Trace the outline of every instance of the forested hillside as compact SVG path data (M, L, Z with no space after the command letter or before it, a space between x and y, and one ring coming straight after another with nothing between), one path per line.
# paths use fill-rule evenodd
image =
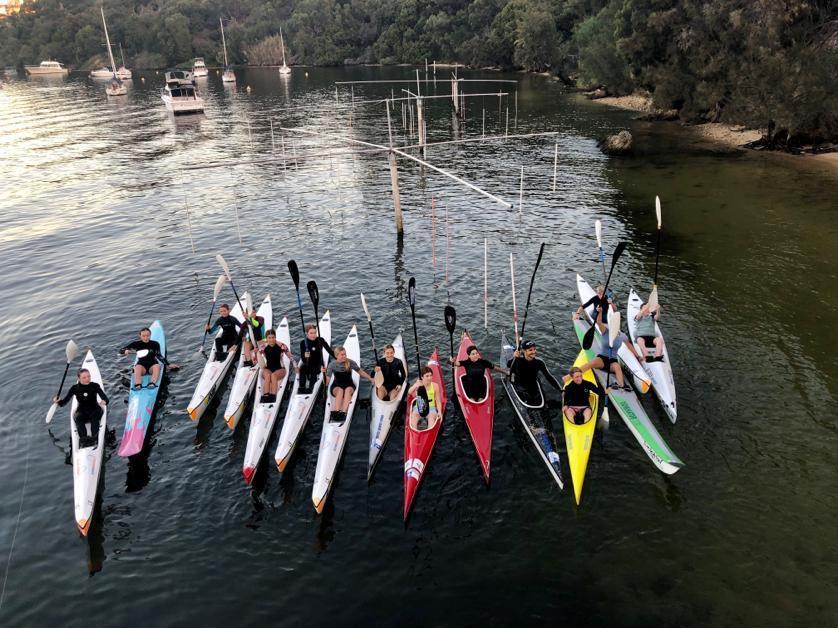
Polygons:
M604 85L610 93L620 94L642 89L651 93L658 108L677 109L684 120L721 120L772 129L781 143L833 138L838 134L838 11L835 0L449 0L105 0L112 41L122 42L130 64L137 68L166 67L203 55L210 64L221 60L218 18L223 17L232 63L277 64L279 49L275 39L281 25L292 62L332 66L356 63L422 63L425 59L533 71L552 71L568 84L583 86ZM89 67L104 52L99 3L92 0L40 0L30 4L31 10L0 22L0 64L17 65L53 58L78 67Z

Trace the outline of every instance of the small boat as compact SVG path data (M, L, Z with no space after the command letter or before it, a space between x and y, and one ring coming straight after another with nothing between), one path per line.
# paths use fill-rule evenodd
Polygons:
M332 404L334 398L329 392L334 376L328 383L326 390L326 402L318 456L312 492L312 502L318 514L322 512L331 489L345 446L359 392L360 375L353 371L352 380L355 386L353 394L347 409L345 419L339 420L331 420ZM356 326L354 324L343 345L348 359L360 364L360 349Z
M568 419L565 413L565 405L562 406L562 418L568 459L573 485L576 504L580 504L583 485L597 422L599 406L599 395L590 392L589 403L592 411L590 419L582 424L578 424ZM579 352L573 366L582 367L588 360L584 351ZM583 375L583 379L596 386L596 380L592 371L586 371Z
M389 436L392 426L392 421L402 402L408 386L407 381L403 384L399 398L391 400L383 400L379 399L373 386L371 393L371 414L369 438L368 473L368 481L370 480ZM395 359L402 362L406 374L408 370L402 335L398 334L392 343L395 353Z
M32 66L28 65L24 66L25 71L30 75L69 75L69 69L59 62L50 60L46 60L41 62L38 66Z
M283 36L281 26L280 29L280 37L282 52L282 65L279 69L279 75L291 75L291 69L286 63L286 56Z
M275 453L275 461L280 472L284 471L293 453L314 406L323 383L323 377L318 377L310 392L302 395L299 391L300 378L296 376L292 389L282 428ZM321 319L319 325L319 334L327 343L331 343L331 322L330 313L328 310ZM322 352L324 365L328 363L329 355L325 348ZM301 359L298 366L302 366Z
M224 70L222 74L222 82L229 83L236 83L236 76L232 69L229 65L228 60L226 46L226 41L223 26L223 21L219 19L220 24L223 48L224 56Z
M271 436L290 376L292 365L288 356L284 355L282 359L283 366L286 370L286 375L277 385L277 393L274 401L263 403L261 399L263 393L261 376L257 378L254 409L252 413L243 466L243 473L246 483L250 484L257 468L267 443ZM282 343L290 347L290 338L289 327L287 318L283 318L276 330L278 344Z
M641 363L652 382L653 389L673 425L677 419L676 393L673 375L666 342L664 340L661 359L654 359L655 349L653 345L646 347L647 351L646 361ZM635 319L643 304L642 298L633 290L630 290L626 313L627 323L630 337L638 354L642 352L637 342L636 327L637 323ZM656 334L663 338L660 328L656 321L655 326Z
M163 378L165 374L165 365L161 363L159 377L156 388L149 389L150 374L144 375L141 381L142 389L134 390L132 385L129 393L128 406L123 436L117 455L128 457L140 453L145 442L147 430L152 417L159 392L162 386ZM166 342L164 330L160 321L155 321L150 327L151 339L159 343L162 355L166 357Z
M111 68L103 67L96 70L91 71L89 77L96 79L110 79L114 75L114 71Z
M106 88L106 94L109 96L121 96L127 94L127 88L123 83L114 70L112 76L111 80ZM105 18L103 7L100 7L108 53L112 68L116 67L115 61L113 55Z
M121 42L119 46L122 65L117 69L116 73L118 77L122 80L132 80L132 71L126 67L124 55Z
M216 360L216 347L213 341L209 356L187 409L188 414L193 421L198 420L206 410L217 391L220 384L229 370L236 355L236 352L228 352L223 360ZM240 322L244 321L241 303L236 303L229 314ZM216 337L222 336L223 330L218 330ZM242 298L247 299L247 292Z
M647 393L651 385L651 379L626 343L623 343L617 354L621 362L625 368L633 377L636 384L642 393ZM577 288L580 300L580 303L585 303L596 294L593 288L577 273ZM595 307L592 304L585 309L585 313L589 321L593 322L594 311ZM595 332L597 338L599 338L600 333L598 328Z
M204 78L208 76L208 69L205 63L203 58L199 57L194 60L192 69L192 73L195 78Z
M261 370L257 362L253 362L251 366L245 366L245 353L243 349L239 354L238 363L227 404L224 413L224 418L227 425L231 430L235 428L245 409L253 392L257 382L260 378ZM264 319L264 326L263 333L272 328L272 306L270 296L267 294L257 311L257 315Z
M455 391L458 397L459 405L470 433L485 481L489 483L493 427L495 394L493 378L490 373L485 373L485 393L481 399L473 399L469 397L464 388L463 380L465 373L465 367L456 367L454 371ZM474 344L468 332L464 332L458 349L457 360L462 363L468 360L467 349Z
M625 390L612 388L612 392L608 395L611 407L615 408L645 452L659 470L667 474L673 474L683 467L684 463L673 453L654 426L642 406L634 390ZM581 345L584 336L590 327L590 323L580 320L574 320L574 326L577 337ZM599 383L604 389L609 378L605 372L599 369L593 370ZM593 348L585 351L587 360L594 358L596 353Z
M74 397L71 404L70 419L74 488L74 506L76 523L81 534L87 537L90 527L98 489L103 458L108 409L105 405L100 421L99 429L95 445L82 448L79 447L80 438L73 417L76 413L78 404ZM88 351L81 366L90 372L92 382L98 383L105 390L99 369L92 352Z
M540 382L537 382L539 397L535 399L522 400L509 377L503 377L502 382L505 391L526 433L532 442L555 482L563 489L564 484L561 472L560 458L556 448L555 438L550 428L549 409L546 402ZM513 357L515 347L511 344L506 335L502 333L499 364L505 369Z
M433 381L439 386L440 394L438 412L439 417L435 424L423 430L413 429L410 425L410 416L416 400L416 393L409 394L407 398L405 421L404 462L404 488L403 519L407 521L417 492L434 449L444 418L446 402L446 394L440 362L438 349L435 349L427 363L433 374Z
M204 109L204 101L197 93L192 74L186 71L174 70L165 73L166 84L161 92L161 97L167 109L175 115L201 113Z

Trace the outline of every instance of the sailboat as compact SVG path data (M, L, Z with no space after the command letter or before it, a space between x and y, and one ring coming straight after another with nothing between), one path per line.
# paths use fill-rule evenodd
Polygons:
M106 88L106 94L109 96L121 96L127 94L127 88L122 81L116 74L116 66L112 51L106 24L103 7L100 7L106 39L111 67L113 71L112 79Z
M282 34L281 26L280 28L280 36L282 52L283 63L279 70L280 75L290 75L291 71L290 67L287 66L286 61L284 41Z
M124 55L121 42L119 46L122 63L121 67L117 71L116 73L119 78L125 80L132 80L132 71L126 67Z
M225 67L222 76L222 81L226 83L236 83L236 77L234 72L229 66L226 47L226 40L224 35L223 22L220 17L219 21L221 29L221 33L224 53L224 61Z

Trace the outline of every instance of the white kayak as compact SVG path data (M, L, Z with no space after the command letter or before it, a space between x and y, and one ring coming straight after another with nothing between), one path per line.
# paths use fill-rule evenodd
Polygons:
M389 400L382 400L378 398L374 386L371 391L371 416L369 438L368 469L368 482L371 477L386 443L392 427L392 421L401 404L408 387L405 382L402 387L397 399ZM406 374L408 369L402 335L398 334L392 343L395 353L395 359L402 362Z
M76 413L78 404L74 396L71 403L70 420L74 486L74 499L75 517L78 528L82 535L87 536L90 529L98 489L104 450L104 443L107 420L107 407L103 407L103 413L100 421L96 444L92 446L79 448L80 437L73 417ZM91 381L99 384L104 389L100 372L92 351L88 351L81 366L90 372Z
M261 374L257 379L254 408L252 413L243 466L243 473L246 483L250 484L266 445L271 436L278 413L289 379L291 367L291 361L285 353L282 357L282 364L286 371L285 377L278 382L276 397L274 401L266 403L261 402L263 387ZM290 337L288 319L284 316L276 330L277 342L284 344L290 348Z
M632 375L636 384L642 393L647 393L651 385L651 379L626 343L623 343L617 354L623 366L628 370L628 374ZM580 300L580 303L584 304L596 294L593 288L577 273L577 288ZM595 306L591 305L584 309L589 321L593 322ZM598 328L595 332L597 338L599 338L600 333Z
M355 388L344 419L339 421L332 421L331 416L333 397L329 391L333 378L329 380L326 390L326 400L323 425L312 493L312 501L317 512L321 513L324 507L332 485L345 445L358 395L360 377L357 372L352 371L352 378ZM353 326L343 346L349 359L360 364L360 349L356 326Z
M235 358L235 353L228 352L225 359L216 361L216 353L215 344L213 338L212 347L200 378L187 409L188 414L193 421L198 420L203 414L217 391L218 386L223 380ZM241 304L236 303L232 309L230 315L242 323L244 319ZM220 337L223 330L219 330L216 337ZM247 299L246 293L243 298Z
M646 361L641 363L651 380L654 391L671 422L675 423L677 419L676 393L673 375L666 342L664 341L661 359L654 359L655 351L654 345L646 347L647 352ZM637 337L635 332L637 323L635 319L643 304L642 298L632 289L629 294L629 298L626 311L629 334L637 352L641 354L641 350L637 342ZM656 335L663 339L660 327L656 321L655 326Z
M230 429L234 429L246 408L260 374L261 370L256 360L251 366L245 366L245 353L243 349L239 352L238 363L227 404L224 413L224 419ZM266 295L256 313L264 319L264 327L262 331L263 339L266 331L272 327L272 307L270 295Z
M299 439L312 411L323 383L322 375L316 381L310 392L303 394L299 394L299 376L295 378L279 439L275 455L275 460L279 471L283 471L290 460ZM319 325L320 336L329 344L331 343L331 321L330 314L328 310L321 319ZM327 364L329 359L328 351L323 350L323 364ZM297 365L302 367L302 359Z

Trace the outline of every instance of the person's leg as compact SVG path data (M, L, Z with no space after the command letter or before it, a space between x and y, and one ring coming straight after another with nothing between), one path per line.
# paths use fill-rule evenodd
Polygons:
M593 369L604 369L604 364L603 359L598 356L586 363L581 367L580 367L583 373Z
M411 413L410 418L410 425L411 429L415 430L419 430L418 424L420 416L418 412L414 409Z
M272 374L271 389L271 394L276 396L278 390L278 386L279 382L283 380L286 376L287 370L284 368L280 368Z
M99 408L97 413L94 413L90 418L91 434L91 438L92 444L96 444L98 442L98 438L100 426L101 419L103 412L101 408Z
M379 400L382 400L389 399L388 391L384 385L377 387L376 388L376 394Z
M136 389L141 386L142 378L146 373L146 369L143 365L139 364L135 364L133 369L134 375L134 388Z
M387 392L387 398L390 402L398 398L401 391L401 386L396 386L391 390Z
M654 341L655 351L655 358L661 358L663 351L663 338L660 336L656 336Z
M333 405L333 410L338 412L342 412L344 403L345 389L340 387L334 387L332 393L334 398Z
M639 355L638 357L641 362L645 362L647 353L646 344L645 338L642 336L637 337L637 344L639 348Z
M160 366L157 362L151 366L151 378L150 385L157 385L158 380L160 371Z
M341 412L346 413L348 412L348 409L355 391L354 387L349 387L343 388L344 392L342 403L340 410Z
M619 387L622 388L625 386L625 383L622 369L618 361L615 360L611 365L611 371L615 376Z
M591 419L592 413L592 408L588 407L583 410L583 415L585 423L586 422Z
M565 407L564 413L566 418L571 421L573 421L575 417L575 411L573 408L569 407Z
M266 368L262 370L261 374L262 386L261 384L262 392L263 396L271 394L272 387L273 381L273 373Z

